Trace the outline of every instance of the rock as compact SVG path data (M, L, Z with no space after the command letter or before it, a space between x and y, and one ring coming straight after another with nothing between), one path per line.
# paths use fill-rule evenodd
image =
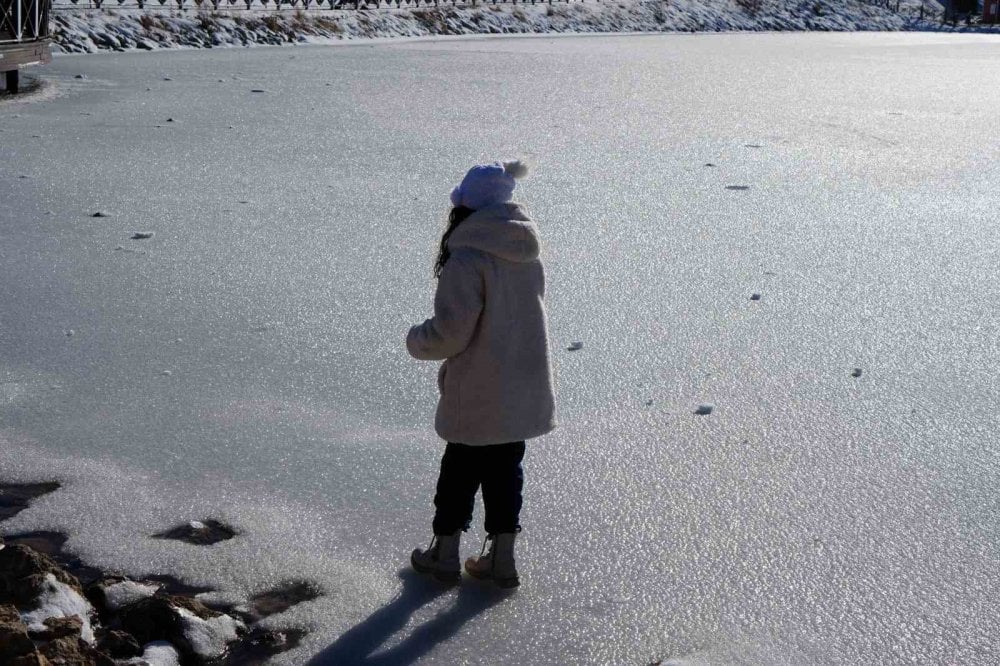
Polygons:
M694 413L697 415L708 415L712 413L715 407L711 404L706 403L700 405L695 409Z
M132 635L141 645L158 640L167 640L175 644L184 644L183 630L177 608L184 608L203 620L221 616L219 612L211 610L195 599L173 595L145 598L122 609L120 615L123 629Z
M263 89L251 89L250 93L264 93L267 92Z
M79 638L66 637L53 640L41 647L39 651L54 665L77 666L115 666L114 660L104 653L97 650Z
M725 187L727 190L736 191L745 191L750 189L750 187L746 185L730 185Z
M51 662L38 651L34 651L28 654L16 657L9 661L3 662L9 666L51 666Z
M163 532L153 535L154 538L160 538L178 540L197 545L209 545L233 538L237 533L235 529L218 521L209 519L204 521L192 521L186 524L175 527Z
M46 574L52 574L56 580L66 584L82 595L82 591L79 581L73 576L64 571L53 559L22 544L15 544L0 550L0 603L12 603L18 606L30 606L42 590Z
M149 239L154 236L154 232L150 231L136 231L129 237L133 240L138 240Z
M143 651L137 640L131 635L124 631L118 630L111 630L99 640L97 645L98 649L117 659L127 659L131 657L141 655Z
M583 342L578 341L574 341L567 347L567 351L577 351L582 349L584 345Z
M85 78L83 74L77 74L73 77L76 79L83 79Z
M851 374L851 376L857 378L862 376L863 372L864 371L860 368L854 368L854 369Z
M107 213L103 211L95 211L91 216L91 217L96 218L106 218L111 216Z
M32 653L35 649L34 644L28 635L26 626L21 619L16 607L9 605L0 605L0 662L5 664L15 657Z
M166 122L169 122L172 123L176 121L171 117L170 117L166 119Z
M757 293L753 293L750 297L751 302L752 301L757 301L761 300L761 294Z
M29 631L29 635L35 640L46 641L67 637L79 637L81 633L83 622L79 616L74 615L67 617L52 617L44 619L45 631Z

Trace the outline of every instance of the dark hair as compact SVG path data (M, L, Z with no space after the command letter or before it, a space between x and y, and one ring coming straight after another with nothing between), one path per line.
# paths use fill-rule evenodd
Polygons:
M473 213L474 210L464 206L456 206L450 211L448 221L448 226L443 235L441 241L433 272L434 278L439 278L444 265L447 261L450 255L447 243L451 235L458 225Z

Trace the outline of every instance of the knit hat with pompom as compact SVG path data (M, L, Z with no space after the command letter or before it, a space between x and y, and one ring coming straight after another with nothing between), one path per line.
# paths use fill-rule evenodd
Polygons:
M484 165L478 165L469 170L460 185L454 188L451 194L451 203L455 206L462 206L476 210L511 201L515 185L515 180L524 177L528 171L527 165L518 159Z

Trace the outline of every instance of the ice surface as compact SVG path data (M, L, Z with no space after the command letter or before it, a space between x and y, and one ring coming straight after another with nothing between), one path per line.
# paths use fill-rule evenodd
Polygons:
M130 604L145 598L153 596L159 588L154 585L149 585L127 580L112 584L103 589L107 605L110 610L116 611Z
M0 103L0 313L0 478L64 483L1 528L67 530L67 547L92 564L132 575L172 573L236 602L290 580L316 581L326 594L267 619L268 627L301 625L310 629L300 648L277 659L292 665L362 647L430 664L702 663L993 663L1000 662L998 460L1000 348L996 302L1000 302L994 141L1000 93L1000 41L983 35L767 35L498 40L61 57L43 70L53 93L33 104ZM431 310L433 253L452 188L473 162L526 155L536 168L518 187L542 233L561 428L528 446L518 594L497 600L475 584L440 593L398 575L413 547L426 544L441 443L432 433L436 367L409 359L402 336ZM147 537L210 516L238 529L238 537L207 547ZM157 231L142 254L113 251L137 225ZM480 508L462 554L478 552ZM700 401L720 406L709 418L691 414ZM585 354L563 352L572 339L586 341ZM766 294L765 307L746 301L754 289Z
M95 638L90 620L90 614L93 609L89 602L71 587L57 580L53 574L49 573L45 575L41 593L36 603L36 608L21 614L22 619L31 631L46 631L44 621L49 618L56 618L77 616L82 620L81 639L94 644Z

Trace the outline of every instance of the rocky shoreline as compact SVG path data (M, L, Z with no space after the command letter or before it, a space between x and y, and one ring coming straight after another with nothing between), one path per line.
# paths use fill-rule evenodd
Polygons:
M250 598L245 605L233 606L204 603L197 597L212 590L190 586L168 576L127 577L118 572L97 570L64 550L65 535L55 532L32 532L5 536L0 544L0 663L15 666L40 666L62 664L77 666L188 666L205 665L220 666L261 664L274 655L296 647L305 633L300 630L277 631L259 626L260 620L322 595L322 589L307 581L290 581ZM173 527L150 537L180 540L201 548L237 536L237 530L216 520L203 520ZM58 482L27 484L0 484L0 522L17 514L38 497L59 490Z
M143 9L125 7L96 10L64 7L51 16L51 33L56 49L69 53L312 43L326 43L353 40L497 34L561 34L763 31L965 31L971 28L942 25L938 19L942 6L935 0L901 0L898 10L861 0L816 0L806 3L790 0L624 0L617 2L532 3L420 6L360 10L298 9L294 11L256 10L230 10L205 4L189 10L147 7ZM977 26L974 31L998 31L1000 26Z

